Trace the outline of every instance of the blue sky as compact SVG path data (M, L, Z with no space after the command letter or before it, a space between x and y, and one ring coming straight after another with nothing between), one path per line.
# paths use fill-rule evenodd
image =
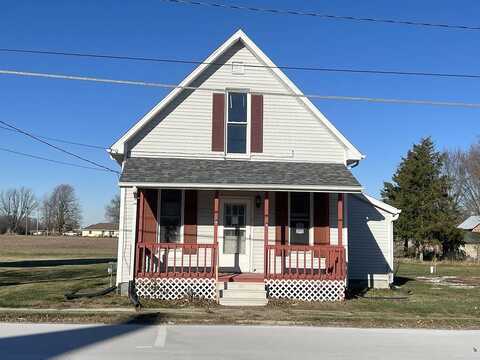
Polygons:
M203 59L238 28L242 28L277 65L293 65L438 72L480 73L478 66L480 31L448 30L385 24L322 20L317 18L272 15L169 4L158 0L128 1L31 1L3 0L0 5L0 47L25 48L121 54L134 56ZM106 146L112 143L166 94L162 89L86 83L57 80L22 78L0 75L0 118L37 134ZM480 110L408 105L396 105L327 101L314 102L340 131L368 157L353 172L371 195L378 196L384 180L389 180L401 157L421 137L431 135L439 148L464 148L477 139ZM447 79L291 71L286 74L306 93L480 102L480 80ZM68 183L75 187L83 209L84 224L103 220L104 206L117 191L117 176L106 173L54 165L0 152L0 189L21 186L30 187L41 197L59 183ZM303 9L342 15L403 19L458 24L479 25L480 3L476 1L409 0L398 2L374 1L217 1L266 7ZM36 71L177 83L192 70L193 65L163 64L0 53L0 69ZM0 129L0 146L66 161L77 161L43 145ZM116 166L104 151L61 145L71 150L111 167Z

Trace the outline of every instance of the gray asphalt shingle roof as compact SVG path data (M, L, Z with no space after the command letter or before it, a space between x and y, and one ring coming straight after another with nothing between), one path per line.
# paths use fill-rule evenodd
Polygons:
M267 162L263 161L187 159L177 158L129 158L124 165L123 171L119 183L156 183L193 184L203 184L222 185L259 185L272 186L277 185L281 186L310 187L332 187L355 188L362 189L360 184L345 165L334 163Z

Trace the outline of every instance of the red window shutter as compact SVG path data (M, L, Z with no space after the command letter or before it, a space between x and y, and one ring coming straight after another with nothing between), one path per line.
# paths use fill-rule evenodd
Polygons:
M221 93L213 93L212 114L212 151L224 151L224 138L225 116L225 94Z
M139 191L139 198L137 216L138 221L137 224L137 242L153 243L157 241L157 210L158 190L154 189L143 189Z
M251 153L259 153L263 152L263 95L252 95L251 98Z
M275 245L284 245L288 243L288 192L276 192L275 195ZM278 250L276 253L277 256L281 254Z
M197 190L185 190L184 207L184 244L197 244L197 214L198 194ZM192 254L196 253L196 249L185 249L184 254Z
M329 193L314 193L314 215L313 213L314 221L314 245L330 245L330 236L329 213Z

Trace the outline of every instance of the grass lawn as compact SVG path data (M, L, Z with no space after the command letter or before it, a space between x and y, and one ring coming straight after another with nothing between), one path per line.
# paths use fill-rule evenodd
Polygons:
M63 313L53 312L36 314L6 311L0 312L0 320L16 321L119 322L129 322L133 321L148 322L171 321L177 323L189 323L290 324L344 326L387 327L480 328L480 265L472 264L439 263L435 277L429 274L430 263L402 262L397 275L398 290L371 290L361 297L334 303L292 303L271 301L267 307L257 308L230 308L207 303L189 304L184 302L172 303L153 301L142 301L145 307L142 313L120 313L114 309L120 307L131 307L127 298L112 294L103 297L90 299L64 300L64 293L77 290L87 291L109 287L106 263L81 265L39 266L34 263L23 264L18 261L48 258L74 259L114 256L115 240L95 243L98 239L66 238L45 239L45 249L41 238L31 237L6 250L5 244L14 240L0 238L2 249L0 260L0 307L41 309L46 308L64 309ZM90 313L69 313L67 309L86 308L91 309ZM95 308L113 308L111 313L96 313ZM29 250L29 246L33 241L37 250ZM48 255L48 249L53 244L63 244L59 247L53 246Z
M24 236L18 235L12 236L4 235L0 235L0 261L9 260L55 259L82 258L116 257L117 251L117 238L96 238L78 237L56 236Z

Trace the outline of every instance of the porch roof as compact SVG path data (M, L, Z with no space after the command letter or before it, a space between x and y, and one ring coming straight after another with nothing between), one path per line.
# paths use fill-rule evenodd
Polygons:
M350 171L344 164L332 163L269 162L265 161L187 159L183 158L145 158L129 158L125 162L119 184L125 186L180 188L263 190L295 191L356 192L361 192L362 187Z

